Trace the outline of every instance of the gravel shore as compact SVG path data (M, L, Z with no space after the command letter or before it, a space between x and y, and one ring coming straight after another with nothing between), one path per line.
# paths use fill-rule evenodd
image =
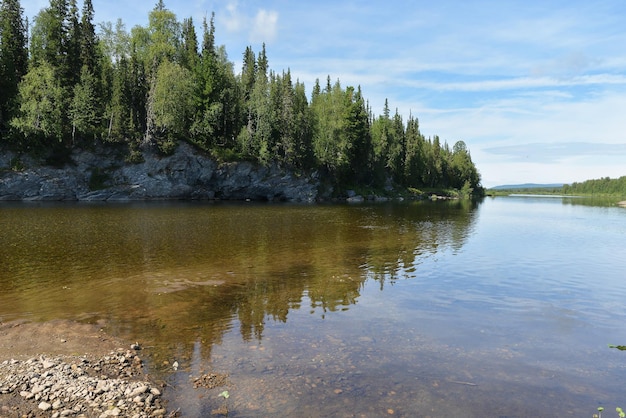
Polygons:
M6 360L0 363L0 417L95 417L102 418L119 416L139 418L148 417L173 417L175 413L168 414L161 398L162 387L147 380L142 367L143 363L137 351L120 349L98 358L90 358L83 356L36 357L25 360Z

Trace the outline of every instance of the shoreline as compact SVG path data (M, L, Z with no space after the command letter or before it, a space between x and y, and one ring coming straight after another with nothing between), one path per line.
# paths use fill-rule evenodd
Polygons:
M174 412L168 413L162 394L164 385L145 373L140 347L109 336L96 324L84 324L67 320L56 320L42 323L18 322L0 324L0 417L95 417L102 418L117 416L141 418L146 417L173 417L178 415Z

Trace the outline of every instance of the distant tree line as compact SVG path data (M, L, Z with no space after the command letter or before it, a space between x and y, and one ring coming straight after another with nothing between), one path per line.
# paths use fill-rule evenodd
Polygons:
M37 14L31 26L25 21L19 0L0 0L0 143L26 152L66 150L100 141L104 144L126 144L130 160L140 160L143 147L154 147L164 154L172 153L180 141L187 141L220 159L251 160L264 164L277 164L297 170L318 170L339 184L367 184L379 186L391 181L406 187L446 187L470 190L480 188L480 176L463 141L459 141L451 148L437 136L428 139L420 133L418 119L410 115L406 123L398 112L391 114L387 101L382 115L375 116L359 87L345 87L328 76L323 86L318 79L308 100L303 83L292 79L290 71L275 72L269 68L265 47L256 54L250 46L244 51L241 72L236 74L223 46L215 46L214 15L203 21L199 38L191 18L181 21L160 0L149 14L148 26L134 26L128 33L122 21L103 23L96 32L92 0L84 0L80 13L76 0L54 0Z
M570 185L564 185L562 189L564 194L606 194L626 196L626 176L621 177L616 179L612 179L608 177L597 179L587 180L580 183L575 182Z

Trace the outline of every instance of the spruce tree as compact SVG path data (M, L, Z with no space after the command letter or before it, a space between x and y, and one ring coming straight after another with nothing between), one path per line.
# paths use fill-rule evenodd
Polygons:
M113 74L111 99L108 111L108 126L105 138L109 141L114 142L122 142L127 137L129 133L131 109L131 95L129 89L129 63L125 56L121 56L118 60Z
M27 72L28 66L27 36L23 12L18 0L3 0L0 4L0 141L4 141L5 133L8 128L10 120L16 115L19 106L18 99L18 85Z
M403 180L404 185L408 187L419 187L423 185L424 173L426 169L425 143L425 139L419 130L419 121L411 115L406 126L406 145L405 160L403 166L404 171Z
M97 82L95 77L85 64L82 68L79 81L75 86L73 90L73 96L69 111L70 120L72 124L72 143L75 143L77 137L95 140L99 130L101 118L101 111L100 102L97 96Z
M215 14L213 11L210 21L210 25L207 25L206 17L204 18L203 23L203 27L204 31L203 35L202 52L202 56L205 57L209 55L215 55L216 51L215 44L215 31L214 20Z
M80 72L74 68L74 58L77 57L70 29L72 28L69 7L67 0L51 0L48 8L42 10L35 18L31 40L31 66L29 73L33 68L47 63L50 68L55 79L53 84L60 88L60 101L59 105L63 111L59 114L61 131L60 139L69 140L71 136L71 125L68 112L72 98L73 89L80 76ZM57 138L56 131L54 137Z
M192 18L183 19L182 30L182 46L180 54L180 64L189 70L195 70L199 59L197 38Z
M402 118L397 109L391 122L391 132L389 148L386 165L390 173L397 182L401 182L403 177L403 166L405 161L406 143L404 123Z
M312 138L312 128L313 124L312 115L308 101L307 102L305 87L303 83L296 81L294 92L294 134L294 160L293 164L298 168L308 169L313 167Z
M247 46L245 51L243 55L243 64L241 74L241 82L243 98L244 103L249 100L253 90L256 78L257 68L256 58L251 46Z
M67 19L68 35L66 41L66 48L67 52L65 68L64 67L65 74L62 75L65 84L70 91L73 90L74 86L79 82L80 78L82 64L81 63L81 28L77 4L75 0L70 0L69 7L69 13Z
M86 66L89 71L94 75L98 75L99 71L98 70L99 57L98 50L98 41L93 23L94 11L91 0L84 0L80 26L80 58L81 66Z
M369 170L368 162L371 150L371 138L370 133L369 118L360 86L359 85L355 92L353 87L349 87L346 92L347 110L345 125L346 153L349 160L350 171L348 180L357 183L368 180Z

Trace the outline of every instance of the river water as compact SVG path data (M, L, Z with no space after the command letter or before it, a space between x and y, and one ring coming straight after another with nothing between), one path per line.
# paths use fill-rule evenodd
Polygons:
M143 344L149 353L148 369L169 381L166 399L186 417L207 416L228 409L228 417L294 416L323 417L399 416L416 417L590 417L601 406L609 417L616 406L626 406L626 353L607 346L626 343L626 209L589 205L585 199L514 196L487 199L481 202L410 202L375 204L319 204L315 205L190 202L99 204L72 204L3 203L0 207L0 321L69 319L106 323L107 332ZM228 374L227 385L214 389L194 388L193 379L207 373Z

